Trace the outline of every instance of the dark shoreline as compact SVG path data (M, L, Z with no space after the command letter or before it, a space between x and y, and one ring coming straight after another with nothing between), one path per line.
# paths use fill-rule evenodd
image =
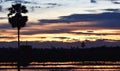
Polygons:
M89 48L83 48L85 49L79 48L74 48L68 49L60 48L44 49L27 49L24 47L23 49L11 48L0 48L0 62L15 62L19 61L24 63L25 61L25 63L34 62L50 62L48 61L53 62L61 62L76 61L120 61L120 49L119 45L118 47L108 47L110 48L106 47L102 46L103 47Z

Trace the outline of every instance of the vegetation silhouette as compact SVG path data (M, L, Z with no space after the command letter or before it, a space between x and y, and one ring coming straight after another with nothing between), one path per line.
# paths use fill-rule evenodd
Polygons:
M84 41L82 42L81 43L81 47L83 47L83 49L86 45Z
M18 48L20 48L20 29L26 25L26 22L27 22L28 18L27 16L22 16L22 13L27 13L28 11L24 5L21 5L21 4L15 4L15 5L12 5L12 7L9 8L8 10L9 10L8 18L9 22L12 25L12 28L17 28L18 29ZM28 56L28 53L23 54L24 56L21 56L21 54L23 51L21 52L21 51L18 51L17 56L18 57L18 71L20 71L20 66L22 61L22 64L26 63L26 60L22 58L25 58L25 57ZM27 55L26 54L27 54ZM25 55L26 55L26 56Z
M24 62L23 64L25 67L27 61L28 62L51 62L49 61L55 62L59 62L74 61L120 61L120 60L119 56L120 57L119 53L120 51L120 46L114 47L108 47L104 46L92 48L73 48L69 49L61 48L50 48L52 49L48 48L41 49L33 48L35 49L28 48L32 46L29 46L29 47L25 49L23 45L23 49L22 47L21 50L17 48L0 48L0 62L17 62L17 60ZM23 58L22 60L18 58L18 53L17 55L18 51L19 52L21 51L20 55L19 56L22 56ZM23 50L24 48L24 52Z

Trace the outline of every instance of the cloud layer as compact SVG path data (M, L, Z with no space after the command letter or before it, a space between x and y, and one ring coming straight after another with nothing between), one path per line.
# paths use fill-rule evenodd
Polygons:
M102 13L100 14L75 14L68 16L63 16L59 18L61 19L53 20L47 19L39 20L41 24L42 23L64 23L79 22L94 22L97 24L84 25L87 26L91 27L89 26L94 27L116 27L120 28L120 23L119 25L120 19L120 13Z

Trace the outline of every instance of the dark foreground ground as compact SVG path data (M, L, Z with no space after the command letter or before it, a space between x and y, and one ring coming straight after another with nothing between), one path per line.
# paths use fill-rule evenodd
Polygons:
M83 48L85 49L77 48L66 49L60 48L44 49L34 49L23 47L19 48L21 49L9 48L0 48L0 62L16 62L18 61L24 63L35 62L39 62L54 61L62 62L67 61L120 61L120 47L106 47L102 46L104 47L90 48Z

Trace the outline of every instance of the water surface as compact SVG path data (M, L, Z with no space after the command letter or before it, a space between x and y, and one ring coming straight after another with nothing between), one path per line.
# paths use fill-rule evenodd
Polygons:
M27 66L24 66L26 67L21 66L21 71L119 71L120 69L120 62L115 62L105 61L107 62L99 61L94 62L96 61L85 61L83 62L33 62L29 64L31 65ZM0 63L0 71L17 71L17 68L16 63Z

